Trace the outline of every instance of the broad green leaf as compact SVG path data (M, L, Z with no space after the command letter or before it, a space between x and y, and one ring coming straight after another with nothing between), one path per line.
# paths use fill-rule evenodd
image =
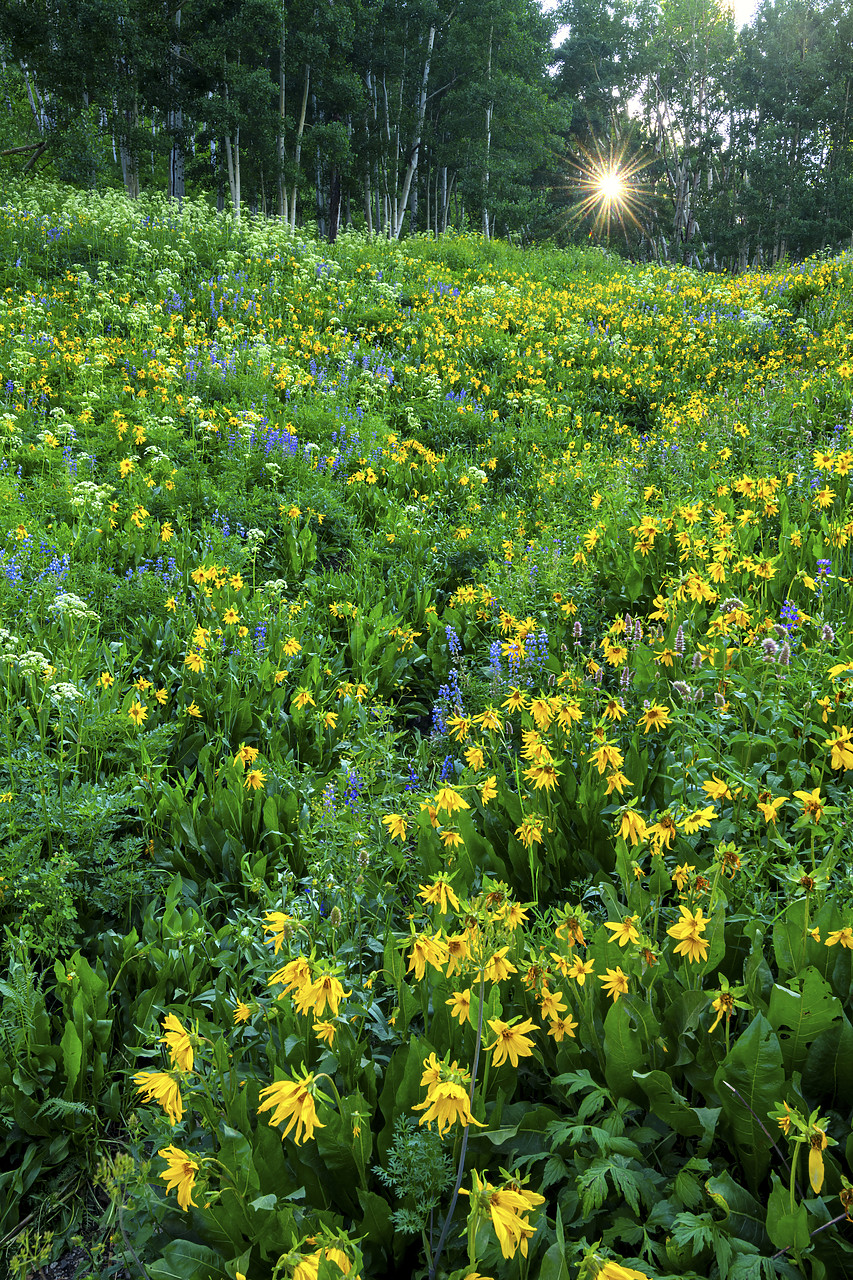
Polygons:
M251 1146L244 1135L223 1122L220 1126L221 1136L219 1158L230 1172L242 1195L246 1195L251 1191L260 1190L260 1180L253 1161Z
M802 898L789 904L782 916L773 926L773 948L780 974L787 975L797 974L806 962L809 921L808 923L808 899Z
M357 1194L363 1217L356 1233L360 1239L366 1236L366 1242L385 1251L391 1250L394 1231L391 1219L391 1207L383 1197L373 1192L359 1188Z
M250 1208L256 1212L266 1211L270 1211L276 1208L278 1197L272 1192L265 1195L259 1196L249 1202Z
M616 1096L624 1096L640 1102L645 1097L634 1077L635 1068L645 1062L642 1040L624 1000L619 998L609 1009L604 1021L605 1041L605 1076L608 1086Z
M827 1030L843 1016L841 1003L815 969L809 967L801 979L790 979L802 989L774 984L771 994L768 1018L778 1036L787 1073L801 1069L805 1060L808 1046L823 1032Z
M807 1053L804 1069L804 1077L808 1084L809 1092L820 1098L824 1105L831 1105L838 1100L845 1099L849 1095L850 1068L853 1057L853 1027L847 1018L843 1017L816 1036Z
M725 904L720 903L708 920L707 937L710 947L705 961L697 966L699 972L703 974L714 973L720 965L726 953L726 940L725 936L726 918Z
M685 1137L698 1137L702 1132L702 1125L695 1111L681 1094L676 1091L670 1078L662 1071L656 1070L647 1073L633 1072L633 1076L648 1098L650 1110L678 1134Z
M202 1277L206 1280L234 1280L221 1256L208 1247L186 1240L171 1240L164 1248L159 1260L146 1264L150 1280L198 1280Z
M708 1179L705 1184L706 1190L717 1206L725 1212L728 1227L733 1236L757 1246L762 1249L766 1249L768 1242L765 1224L766 1214L760 1202L737 1183L733 1179L726 1170L716 1176Z
M377 1141L378 1153L382 1159L387 1151L396 1118L401 1114L408 1114L415 1103L423 1100L423 1092L419 1086L424 1064L434 1047L428 1040L413 1036L395 1051L386 1070L385 1080L379 1099L379 1109L387 1121Z
M546 1252L539 1265L539 1280L570 1280L570 1273L565 1259L564 1252L559 1243L555 1241Z
M74 1090L81 1072L83 1049L82 1043L74 1024L70 1021L65 1024L64 1032L60 1043L67 1082L66 1093L67 1098Z
M750 1183L756 1187L767 1168L771 1143L766 1131L768 1115L781 1098L785 1080L781 1047L772 1026L762 1014L757 1014L744 1032L734 1044L715 1075L714 1082L735 1143L740 1153Z
M789 1188L783 1185L776 1174L772 1174L773 1186L768 1202L767 1221L767 1232L777 1249L786 1249L793 1248L801 1251L809 1247L810 1241L808 1213L804 1204L795 1202L792 1208Z

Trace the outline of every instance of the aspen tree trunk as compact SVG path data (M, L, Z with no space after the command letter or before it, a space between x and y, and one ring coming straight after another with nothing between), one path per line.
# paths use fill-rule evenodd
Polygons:
M240 219L241 201L241 179L240 174L239 131L239 125L235 132L233 142L230 134L225 135L224 140L226 156L228 179L232 203L236 218Z
M416 174L412 183L409 205L410 221L410 234L415 234L417 230L418 202L419 198L419 190L418 175Z
M399 239L406 207L409 197L413 177L417 169L419 152L426 109L428 80L436 29L434 25L430 27L419 98L416 123L409 161L404 179L402 192L400 197L398 214L392 236L393 240Z
M491 97L486 107L485 128L485 151L483 185L483 234L485 239L489 240L489 219L488 204L490 171L489 173L491 133L492 127L493 101ZM490 27L487 62L487 80L491 86L492 52L493 36L493 23Z
M45 135L47 120L43 102L37 86L31 78L28 70L22 60L20 64L27 90L29 101L40 137Z
M174 67L170 74L172 93L167 121L172 140L169 159L168 196L169 200L176 200L180 205L185 195L185 170L184 157L180 134L183 125L182 108L174 105L175 81ZM176 34L173 50L173 58L176 62L180 52L181 7L176 10L174 21Z
M285 152L285 56L286 26L284 0L282 0L282 6L279 45L279 101L277 147L278 175L278 216L284 223L288 223L288 199L284 174Z
M385 145L381 154L382 200L382 214L377 213L377 229L384 234L389 227L390 196L389 187L389 171L391 167L391 135L390 113L386 78L383 72L382 88L383 92L384 118L384 128L383 133Z
M326 218L326 200L322 180L322 168L320 151L318 146L315 150L315 204L318 235L322 238L326 238L327 233ZM316 97L313 93L311 97L312 107L312 116L315 122L324 118L318 112Z
M376 118L376 114L374 92L375 78L369 67L365 74L366 102L364 119L365 155L368 159L365 165L363 196L363 205L367 235L373 235L372 189L371 178L370 148L371 130L370 119L371 103L373 103L374 126Z
M455 196L454 195L457 174L454 172L448 185L447 180L447 170L445 166L443 173L443 207L441 229L442 235L446 234L448 226L451 199ZM457 199L457 218L458 216L458 197Z
M290 212L290 222L291 230L295 232L297 205L297 191L299 168L301 159L302 139L304 131L309 91L311 69L309 64L306 64L301 108L297 131L294 157L296 173L291 193Z
M138 159L133 148L129 146L126 137L120 137L119 145L123 180L127 195L132 199L138 199L140 191L138 165ZM138 105L134 95L133 105L124 112L125 120L129 129L136 127L138 120Z

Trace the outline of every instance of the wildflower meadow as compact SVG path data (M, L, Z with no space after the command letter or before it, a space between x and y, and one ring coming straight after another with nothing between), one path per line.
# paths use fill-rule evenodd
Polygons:
M849 787L853 778L853 257L849 254L733 276L628 263L601 249L518 248L468 235L390 240L343 231L332 247L277 220L214 213L203 201L86 193L36 179L7 187L0 208L0 922L0 1268L22 1279L77 1246L80 1277L161 1280L498 1280L613 1280L677 1276L732 1280L853 1276L853 835Z

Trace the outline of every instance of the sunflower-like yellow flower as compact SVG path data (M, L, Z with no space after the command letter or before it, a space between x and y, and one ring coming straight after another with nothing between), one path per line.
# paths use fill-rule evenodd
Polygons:
M517 973L517 968L505 958L509 948L506 946L495 951L485 966L483 974L484 980L494 983L502 981L512 973Z
M619 966L614 969L606 968L604 977L600 977L604 993L608 995L614 1003L624 994L628 993L628 977Z
M678 941L674 953L685 955L691 963L705 961L711 942L703 936L707 926L701 907L694 913L683 905L679 907L681 919L666 932Z
M481 801L484 807L497 796L498 791L497 784L496 775L491 775L485 781L480 789Z
M183 1115L183 1102L177 1081L172 1074L164 1072L143 1071L134 1074L134 1082L143 1102L156 1101L163 1107L173 1125L179 1124Z
M164 1033L161 1042L168 1044L172 1065L177 1067L181 1072L192 1072L194 1060L193 1047L190 1033L185 1029L174 1014L168 1013L163 1022Z
M836 727L834 736L826 738L825 745L831 749L831 767L835 770L842 770L853 769L853 731L845 724Z
M471 1195L471 1213L488 1213L504 1258L511 1260L519 1249L526 1258L528 1251L528 1242L535 1230L530 1224L528 1216L533 1209L545 1202L543 1195L524 1189L517 1183L511 1181L502 1186L496 1186L479 1177L476 1170L472 1172L473 1186L472 1191L462 1190L462 1194Z
M436 810L449 814L459 810L466 810L470 807L467 801L452 787L445 786L440 788L434 799L434 806Z
M285 940L290 938L295 930L303 927L295 917L280 911L265 912L263 919L267 922L262 925L263 933L272 935L274 955L278 954Z
M653 728L656 732L670 724L670 709L660 704L652 704L646 708L640 720L646 735Z
M586 978L594 973L594 963L592 960L584 962L580 956L576 956L572 964L567 967L564 976L574 979L580 987L585 984Z
M317 1280L321 1262L326 1261L336 1264L344 1276L349 1276L352 1271L353 1262L344 1251L334 1246L326 1246L300 1258L292 1274L292 1280Z
M476 1121L471 1112L468 1086L470 1086L470 1072L460 1067L456 1061L450 1064L437 1062L435 1054L431 1054L422 1081L429 1087L425 1101L413 1106L414 1111L425 1111L418 1124L431 1125L434 1120L440 1137L458 1121L463 1128L472 1124L484 1128L483 1122Z
M306 956L298 956L288 962L272 974L267 981L267 985L281 985L285 988L283 994L301 990L306 985L310 984L312 980L312 973L310 964Z
M314 1097L316 1086L314 1074L307 1072L301 1077L297 1076L295 1080L280 1080L261 1090L259 1097L265 1100L258 1108L259 1115L271 1110L270 1127L288 1121L281 1140L294 1130L294 1141L298 1144L313 1138L314 1128L325 1127L317 1118Z
M626 917L620 922L605 922L605 927L613 932L613 941L617 942L619 946L624 948L629 943L638 942L641 937L635 923L640 918L635 915Z
M645 840L648 832L648 826L643 816L634 809L629 807L623 811L618 834L627 842L630 841L632 847Z
M455 991L450 999L446 1000L445 1004L449 1006L451 1010L451 1015L457 1019L461 1027L469 1019L472 996L472 992L470 988L463 991Z
M442 915L447 914L449 907L456 912L459 908L459 900L448 879L445 875L441 874L434 877L430 885L419 885L419 896L425 903L438 906Z
M595 1280L648 1280L646 1273L625 1266L612 1260L606 1260L596 1275Z
M823 815L824 805L819 786L810 792L803 790L795 790L792 794L802 802L804 816L816 823L820 822Z
M199 1160L171 1145L156 1153L167 1162L167 1169L158 1176L166 1182L166 1193L176 1188L179 1207L187 1213L189 1204L198 1207L192 1197L195 1181L200 1168Z
M493 1044L484 1046L484 1050L493 1052L492 1063L498 1068L508 1057L513 1067L517 1067L520 1057L532 1056L534 1047L533 1042L525 1033L536 1030L535 1024L529 1019L511 1024L498 1019L490 1019L488 1024L496 1037Z
M317 1017L322 1017L327 1005L333 1018L337 1016L341 1001L352 993L345 991L339 979L332 972L322 972L314 981L302 985L293 997L296 1010L305 1016L310 1011Z
M427 963L437 970L442 970L448 962L448 945L445 939L439 933L434 935L416 935L413 940L407 972L414 972L417 981L421 981L424 976Z
M382 816L382 822L386 827L390 836L401 841L405 839L407 830L407 823L406 818L403 814L395 813Z

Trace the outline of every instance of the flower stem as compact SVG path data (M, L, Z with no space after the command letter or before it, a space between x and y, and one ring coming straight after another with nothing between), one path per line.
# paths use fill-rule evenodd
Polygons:
M464 1174L464 1167L470 1126L465 1125L463 1134L456 1180L450 1203L428 1274L430 1280L435 1280L436 1269L444 1246L458 1198ZM477 1076L484 1014L484 991L485 981L484 970L480 969L479 1010L469 1096L469 1109L472 1108Z

